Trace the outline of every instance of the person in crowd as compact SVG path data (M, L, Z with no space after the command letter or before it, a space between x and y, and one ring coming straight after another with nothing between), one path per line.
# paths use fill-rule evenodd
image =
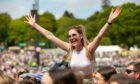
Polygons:
M121 73L120 74L116 74L111 77L109 81L109 84L140 84L140 80L135 78L130 77Z
M35 82L29 79L24 79L20 81L19 80L18 84L37 84Z
M16 84L15 80L13 80L15 79L11 77L6 74L2 71L0 69L0 84Z
M62 59L59 59L55 61L51 68L52 69L58 69L56 68L62 69L66 69L70 68L69 64L66 60L66 55L65 57L64 55ZM62 56L61 56L61 57L62 57Z
M140 80L140 62L130 62L132 63L128 64L127 69L125 71L128 76L136 78Z
M74 26L70 27L70 30L68 32L68 36L69 42L65 42L60 39L53 34L53 33L48 30L45 29L38 24L36 23L35 18L30 15L26 17L27 22L26 20L25 22L32 26L33 28L37 30L42 34L48 39L58 46L59 47L68 52L68 57L67 57L70 63L70 66L72 70L78 71L86 78L92 78L92 75L94 67L95 57L94 55L95 51L99 45L101 41L102 38L108 30L111 25L115 19L119 16L121 11L121 7L118 7L115 9L112 8L112 10L107 21L103 27L102 27L100 31L94 39L94 40L89 43L86 36L85 31L85 29L83 25Z
M98 70L97 71L95 79L95 84L107 84L109 80L111 77L112 76L115 74L117 74L117 72L115 68L110 66L105 66L103 67Z
M41 84L82 84L82 76L77 72L75 72L70 69L54 69L50 70L43 75L41 82Z
M22 69L18 71L15 79L16 79L17 83L18 82L23 80L23 77L21 77L22 74L27 73L27 71L23 69Z

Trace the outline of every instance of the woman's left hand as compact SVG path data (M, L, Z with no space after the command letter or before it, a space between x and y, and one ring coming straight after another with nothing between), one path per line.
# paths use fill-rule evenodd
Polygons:
M121 7L117 7L114 11L113 7L112 10L109 16L108 22L111 23L113 22L111 21L113 21L119 16L122 9Z

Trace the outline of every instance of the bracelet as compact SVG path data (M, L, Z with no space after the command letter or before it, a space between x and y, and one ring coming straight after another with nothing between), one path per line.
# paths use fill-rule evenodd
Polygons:
M108 25L112 25L112 23L111 22L107 22Z

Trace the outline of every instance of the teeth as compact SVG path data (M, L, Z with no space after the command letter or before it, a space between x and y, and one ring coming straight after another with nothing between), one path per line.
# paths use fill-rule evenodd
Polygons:
M76 40L71 40L71 42L76 42L78 40L74 39Z

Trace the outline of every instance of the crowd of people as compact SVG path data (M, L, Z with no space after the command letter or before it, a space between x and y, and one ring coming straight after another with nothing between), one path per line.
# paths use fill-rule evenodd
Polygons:
M98 62L97 59L95 55L96 54L96 50L98 47L103 37L116 18L120 15L121 9L121 7L117 7L116 9L112 9L109 16L107 21L103 27L101 29L95 38L90 42L88 40L86 36L85 27L82 25L74 26L70 27L69 31L68 32L68 41L70 42L66 42L62 40L57 37L51 32L42 27L38 24L36 22L35 16L31 15L31 14L26 17L26 21L25 22L32 26L32 27L38 31L58 47L64 50L68 54L58 54L46 52L41 52L40 50L40 56L39 56L41 60L39 64L39 61L35 59L38 58L39 53L37 54L38 50L37 52L33 51L26 51L22 50L19 54L19 52L15 52L7 51L1 52L0 69L1 69L0 74L0 80L1 84L133 84L139 84L140 82L140 63L138 62L129 64L124 73L123 71L121 75L117 74L120 73L116 68L111 66L111 62L107 61L106 60L107 65L102 64L104 65L97 68L96 66L100 65L99 59ZM131 82L125 82L121 79L125 79L134 80ZM120 60L122 61L118 63L122 63L124 64L127 62ZM117 58L113 57L112 61ZM110 66L105 66L108 65Z
M56 54L58 53L52 52L51 52L43 50L40 53L40 64L39 68L36 62L36 52L34 51L26 51L22 49L18 51L5 50L1 52L0 53L0 66L1 64L0 69L1 70L10 75L15 76L16 76L17 72L25 71L29 73L34 73L41 72L45 70L47 70L52 67L53 67L56 62L60 62L62 61L64 57L64 53Z
M41 82L41 79L45 73L46 72L52 69L53 70L62 69L64 70L69 68L64 68L63 64L60 65L64 59L66 53L62 52L60 52L62 50L59 50L59 54L58 52L52 52L57 50L46 51L48 50L41 50L40 53L40 63L41 61L39 68L37 66L36 62L35 51L27 51L23 50L17 51L4 50L4 51L0 53L0 69L2 73L6 74L12 78L16 78L15 80L19 77L21 76L25 78L26 80L21 82L21 84L27 84L22 82L26 82L30 81L26 79L33 79ZM129 65L135 64L134 60L135 62L136 60L134 59L138 59L140 58L132 57L124 57L120 56L119 59L123 59L127 61L127 64L125 64L126 66L124 68L113 65L115 64L110 64L114 61L113 59L109 65L106 62L105 64L101 66L97 66L97 69L92 73L95 74L96 72L96 76L93 76L94 82L98 82L100 76L99 75L100 72L103 75L106 71L105 66L111 67L114 66L112 71L113 71L115 68L116 72L114 71L115 75L118 71L119 74L121 72L124 73L126 72L131 74L127 74L131 76L132 72L131 70L134 70L132 66ZM118 68L122 68L122 69L124 71L119 71ZM107 69L108 73L109 73L110 70ZM95 58L99 58L101 57L97 57ZM130 67L126 67L127 65ZM113 79L110 80L114 80L114 77ZM131 59L131 60L128 59L132 58ZM99 63L101 62L99 61L98 61ZM85 81L87 80L85 79L84 79ZM117 58L116 60L118 61ZM103 70L104 72L101 71ZM121 79L117 80L118 81ZM101 83L96 83L99 84ZM93 82L92 80L91 82ZM39 82L37 83L39 84ZM133 63L130 63L131 62Z
M36 75L36 76L33 76L33 74L27 75L26 76L27 72L20 73L16 72L14 73L18 73L18 75L14 77L9 74L4 72L5 71L0 70L0 84L140 84L140 62L132 62L128 64L125 70L125 72L121 73L117 71L115 67L111 66L103 66L99 68L99 69L94 72L93 73L92 79L89 83L89 79L88 78L88 83L86 83L87 79L86 80L82 74L69 68L59 68L51 69L47 71L41 72L43 73L37 74ZM39 79L37 77L37 75L38 75L38 77L42 77ZM95 81L92 81L93 80Z

